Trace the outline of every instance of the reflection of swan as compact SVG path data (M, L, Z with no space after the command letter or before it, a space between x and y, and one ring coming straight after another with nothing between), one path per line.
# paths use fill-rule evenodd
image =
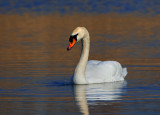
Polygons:
M80 110L84 115L88 115L89 113L88 106L86 98L86 91L85 93L86 89L86 85L74 85L74 89L75 99L76 100L78 105L80 106Z
M120 100L121 95L120 95L122 92L122 87L126 86L126 81L120 81L118 82L113 82L101 84L94 84L86 86L86 97L88 101L103 100L101 101L107 100L105 101Z
M90 39L89 34L86 28L82 27L77 27L73 32L69 39L70 43L69 47L66 49L69 50L73 47L75 43L81 40L82 42L82 50L80 59L78 64L76 68L73 76L73 80L74 84L83 84L98 83L111 82L124 80L125 75L126 77L127 72L126 68L124 68L122 70L121 64L115 61L98 61L94 60L88 61L89 52L90 44Z
M107 101L120 100L121 98L122 90L123 92L122 88L126 86L127 82L125 81L120 81L118 82L107 83L99 84L82 85L74 85L74 90L75 98L77 102L77 103L80 107L80 111L84 114L87 115L89 114L88 105L88 104L91 105L95 105L99 103L97 102ZM106 102L105 102L105 104L109 104Z

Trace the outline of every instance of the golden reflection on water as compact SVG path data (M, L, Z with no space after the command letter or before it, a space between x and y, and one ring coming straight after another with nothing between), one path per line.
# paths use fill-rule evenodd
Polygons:
M76 46L71 52L66 52L66 48L68 44L68 38L73 29L78 26L85 26L89 30L91 38L91 48L90 55L89 59L112 60L116 60L120 61L124 65L156 65L160 63L159 56L158 46L156 43L159 39L159 34L158 30L160 27L160 16L148 17L147 16L137 17L133 15L119 15L115 14L101 15L88 15L82 14L76 15L67 15L61 16L57 14L53 15L38 16L34 16L30 14L25 14L23 15L1 15L0 24L0 37L1 35L0 44L0 59L2 64L6 65L7 63L11 64L15 62L26 63L23 61L36 61L40 62L45 60L52 61L60 61L58 62L64 61L68 64L71 59L75 65L78 59L80 51L79 49L80 45ZM153 46L147 46L149 42L153 42ZM135 43L131 43L135 41Z

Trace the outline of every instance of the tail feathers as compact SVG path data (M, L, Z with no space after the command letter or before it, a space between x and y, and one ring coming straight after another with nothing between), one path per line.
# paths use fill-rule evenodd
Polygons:
M128 74L127 69L128 68L123 68L122 72L122 76L124 79L127 74Z

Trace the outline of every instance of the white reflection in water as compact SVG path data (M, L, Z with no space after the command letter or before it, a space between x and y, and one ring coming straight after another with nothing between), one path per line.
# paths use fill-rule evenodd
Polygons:
M121 81L119 82L105 83L101 84L97 84L81 85L74 85L74 89L75 99L76 100L78 105L80 106L80 110L83 114L87 115L89 114L88 105L88 104L91 105L98 105L98 101L108 101L121 100L121 96L123 88L127 85L127 82L125 81ZM107 102L106 103L107 105Z

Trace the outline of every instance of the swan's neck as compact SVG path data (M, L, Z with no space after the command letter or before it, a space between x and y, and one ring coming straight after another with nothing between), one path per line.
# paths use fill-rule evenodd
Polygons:
M88 60L90 45L90 39L88 31L87 33L83 39L81 41L81 46L82 46L80 59L78 64L77 65L77 66L74 73L74 79L73 79L75 84L87 84L85 76L86 67Z

